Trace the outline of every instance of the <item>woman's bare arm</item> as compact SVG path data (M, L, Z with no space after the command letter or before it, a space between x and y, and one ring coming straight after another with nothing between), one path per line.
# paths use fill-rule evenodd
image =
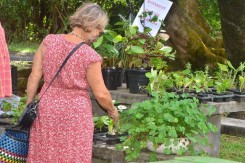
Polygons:
M94 62L96 63L91 63L87 71L87 79L90 86L92 90L95 97L101 106L108 111L108 114L114 119L114 123L118 121L118 113L117 109L113 105L111 96L104 83L101 71L101 63L99 62Z
M45 45L42 43L39 47L34 56L32 68L31 74L29 75L27 85L27 99L26 104L28 104L32 102L35 98L39 84L39 83L41 79L43 74L42 69L42 62L43 54L45 50Z

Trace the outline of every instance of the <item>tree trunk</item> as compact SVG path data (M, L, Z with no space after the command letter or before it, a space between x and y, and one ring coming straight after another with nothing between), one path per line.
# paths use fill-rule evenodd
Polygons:
M220 12L221 18L222 33L224 41L224 46L226 50L228 60L230 60L232 64L236 67L238 67L240 63L245 61L245 18L244 20L245 14L245 5L244 0L218 0L218 4Z
M167 32L170 36L169 44L175 49L177 53L175 61L171 63L173 70L180 69L184 68L187 62L191 63L193 68L197 69L204 68L205 65L208 64L211 66L215 65L218 62L224 62L226 57L225 52L223 46L223 42L221 38L215 38L211 37L210 32L210 28L206 21L203 17L201 13L195 0L172 0L173 4L165 20L165 27Z

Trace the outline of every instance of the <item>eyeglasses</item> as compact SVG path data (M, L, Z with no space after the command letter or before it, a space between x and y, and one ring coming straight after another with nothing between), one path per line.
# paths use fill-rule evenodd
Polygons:
M103 27L102 29L100 26L96 27L96 29L100 31L98 37L102 36L104 34Z
M99 37L101 37L104 33L105 32L101 31L98 36Z

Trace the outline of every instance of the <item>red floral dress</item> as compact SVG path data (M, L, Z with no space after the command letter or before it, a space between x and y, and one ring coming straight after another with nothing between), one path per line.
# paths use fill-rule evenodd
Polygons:
M90 97L88 92L89 88L89 85L86 78L86 73L88 66L91 62L101 62L102 58L90 47L85 44L74 53L63 68L59 75L44 95L39 104L38 111L38 116L31 129L30 136L30 143L27 161L29 163L90 163L92 158L93 130L92 107ZM77 44L69 42L64 38L64 35L56 35L50 34L43 41L46 46L43 62L44 85L39 96L43 94L49 83L68 54Z

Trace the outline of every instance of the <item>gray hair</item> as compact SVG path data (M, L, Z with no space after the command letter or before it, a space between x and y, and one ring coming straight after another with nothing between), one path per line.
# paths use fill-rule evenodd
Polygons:
M89 32L91 32L91 29L96 28L103 30L106 26L108 22L108 17L106 13L99 5L92 3L85 3L77 9L75 13L69 18L71 28L77 27L81 27L84 31Z

